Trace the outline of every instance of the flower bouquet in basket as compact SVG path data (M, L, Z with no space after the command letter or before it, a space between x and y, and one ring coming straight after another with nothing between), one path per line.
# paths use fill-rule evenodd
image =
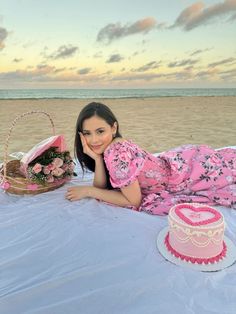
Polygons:
M40 113L48 116L53 126L53 133L55 134L53 122L48 114L44 112L36 111L34 112L27 112L14 120L7 139L5 147L5 156L3 166L0 170L0 187L4 189L7 192L20 195L25 194L37 194L53 190L61 186L71 179L73 175L77 175L74 172L74 163L68 150L66 150L65 140L63 135L54 135L44 140L33 147L29 152L25 154L21 160L15 160L7 161L7 155L8 141L13 127L18 119L26 115L34 113Z
M70 155L69 151L57 152L58 148L54 146L46 150L45 152L30 163L27 168L27 177L33 182L37 184L45 185L48 183L57 183L58 181L70 179L74 173L74 163Z

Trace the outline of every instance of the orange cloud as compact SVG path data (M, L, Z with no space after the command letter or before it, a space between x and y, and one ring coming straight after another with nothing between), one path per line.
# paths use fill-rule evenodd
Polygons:
M122 27L120 23L113 24L109 24L100 30L97 36L97 41L100 42L109 43L120 38L139 33L147 33L153 29L157 27L157 21L152 17L148 17L141 20L139 20L132 24L131 25L127 24L123 26Z
M236 0L225 0L224 2L209 6L209 7L205 8L205 6L203 2L197 2L188 7L180 13L174 24L169 28L178 27L182 27L187 31L191 30L203 24L205 24L223 15L228 15L233 14L234 11L236 11Z

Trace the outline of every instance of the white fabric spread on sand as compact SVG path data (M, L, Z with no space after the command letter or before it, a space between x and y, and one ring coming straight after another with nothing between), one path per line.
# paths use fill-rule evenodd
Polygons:
M156 245L157 234L167 225L167 217L155 216L105 204L92 199L88 199L76 202L69 202L64 197L67 187L71 185L92 183L92 174L86 174L82 182L81 172L78 177L68 184L54 191L34 196L15 196L0 192L0 313L5 314L116 314L174 314L178 313L187 314L199 313L204 314L220 313L225 314L235 313L236 305L236 264L220 272L200 272L175 265L165 260L159 252ZM217 207L224 214L227 225L226 234L236 245L236 211L232 209Z

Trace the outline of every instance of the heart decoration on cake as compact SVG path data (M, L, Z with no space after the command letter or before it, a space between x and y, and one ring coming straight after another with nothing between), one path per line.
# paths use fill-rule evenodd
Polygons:
M183 220L184 222L193 226L208 225L206 224L212 223L220 219L221 216L220 216L219 212L209 207L197 207L193 205L189 204L181 204L180 206L176 208L175 212L177 216Z

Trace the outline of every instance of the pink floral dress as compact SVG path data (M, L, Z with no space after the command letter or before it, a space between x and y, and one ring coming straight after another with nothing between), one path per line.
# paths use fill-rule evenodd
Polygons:
M142 201L141 205L137 210L159 215L167 214L170 208L177 203L188 202L195 202L204 203L210 205L221 205L236 208L236 149L228 148L216 150L204 145L188 145L182 146L155 156L143 150L131 141L125 141L121 142L114 142L104 151L104 160L109 172L111 185L115 188L119 189L127 186L138 180L141 189L142 197Z

